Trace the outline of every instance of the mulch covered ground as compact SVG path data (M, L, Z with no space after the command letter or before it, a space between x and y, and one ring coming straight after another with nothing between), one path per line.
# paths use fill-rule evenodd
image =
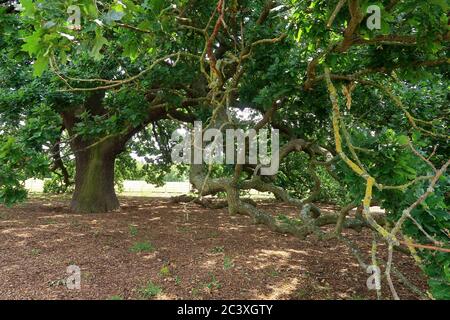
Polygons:
M15 208L0 207L0 299L244 299L376 299L376 293L367 289L366 282L369 275L359 266L348 248L337 241L319 241L311 236L305 241L268 231L264 226L253 224L250 218L240 216L229 216L226 210L207 210L195 204L186 205L173 204L167 199L141 198L122 198L122 211L108 214L77 215L67 211L68 199L36 197ZM411 258L395 252L395 265L419 287L426 289L426 282ZM63 284L69 264L81 267L81 290L70 290ZM369 257L372 237L368 230L360 234L348 230L347 235L359 245ZM264 203L259 205L276 214L295 215L295 209L285 205ZM418 298L401 285L396 284L400 297L412 299ZM387 286L384 282L383 291L384 298L389 298Z

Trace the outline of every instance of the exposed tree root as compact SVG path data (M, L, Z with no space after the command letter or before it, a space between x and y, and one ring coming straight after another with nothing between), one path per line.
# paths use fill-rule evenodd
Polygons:
M226 200L215 199L209 198L201 198L194 196L186 195L182 195L180 196L172 197L170 202L177 203L191 203L191 202L202 206L209 209L220 209L227 208L228 206L228 201ZM244 198L246 199L242 199L242 201L250 204L256 207L257 203L253 200L249 198Z
M271 231L292 235L303 240L309 235L314 234L324 239L332 236L328 236L320 230L320 228L329 225L336 225L339 218L339 214L324 214L317 217L311 215L313 206L307 204L300 214L299 219L295 219L281 220L268 213L240 200L237 206L236 213L246 215L254 219L255 223L266 225ZM365 227L370 227L367 222L356 218L351 219L347 218L343 223L343 228L348 229L352 229L359 232ZM377 219L379 223L384 223L384 218L380 215Z

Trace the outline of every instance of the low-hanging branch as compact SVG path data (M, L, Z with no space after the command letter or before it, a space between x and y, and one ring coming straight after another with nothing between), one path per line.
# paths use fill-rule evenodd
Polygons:
M411 211L424 201L434 191L434 187L440 178L447 170L450 164L450 160L440 169L436 171L433 165L425 158L419 155L419 158L432 167L435 171L435 175L429 178L430 182L429 186L426 192L414 203L408 208L404 210L401 217L397 221L395 226L390 232L378 223L373 217L370 212L373 188L375 186L381 190L386 187L381 184L377 183L376 179L370 175L367 171L350 159L345 153L342 148L341 127L341 123L338 98L338 95L331 79L330 71L327 67L325 70L325 78L333 109L333 127L337 152L344 162L358 175L366 180L366 191L363 203L364 207L363 213L365 218L369 223L382 237L388 244L388 259L385 273L387 281L393 297L397 300L400 299L393 284L391 277L393 254L394 247L402 243L396 238L403 224L407 218L412 218ZM435 250L435 247L416 245L409 243L408 248L416 247L417 248ZM435 243L442 245L429 236L422 227L418 228ZM350 139L345 140L352 151L352 145ZM440 247L437 251L447 252L448 249ZM353 155L357 158L356 154L353 148ZM392 189L399 186L388 186ZM410 143L410 148L414 149ZM357 160L358 164L361 161Z

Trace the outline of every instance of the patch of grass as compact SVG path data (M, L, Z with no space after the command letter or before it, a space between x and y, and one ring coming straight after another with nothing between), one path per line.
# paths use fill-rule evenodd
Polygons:
M31 249L31 254L34 256L38 256L41 252L41 250L36 248L32 248L34 249Z
M224 251L224 247L222 246L218 246L214 247L212 250L211 248L211 253L217 254L219 253L223 253Z
M137 226L133 225L130 224L129 227L129 232L132 237L136 237L138 234L138 230Z
M124 298L122 296L118 295L114 295L112 296L107 300L113 300L115 301L124 300Z
M130 248L131 252L137 253L142 252L153 252L155 251L155 247L149 242L137 242Z
M171 274L169 267L166 265L165 265L160 269L159 274L159 275L165 278L170 276Z
M201 297L202 293L210 293L215 290L218 290L222 288L222 284L218 281L215 275L211 272L209 272L210 279L207 283L202 283L191 289L191 296L195 299Z
M289 217L288 216L283 214L279 214L277 217L277 220L287 225L294 226L302 226L303 224L303 222L302 221L298 219L294 219Z
M177 286L181 285L181 280L178 275L177 277L176 275L175 279L175 283Z
M228 270L233 268L234 266L233 260L228 256L224 256L223 266L224 270Z
M163 289L158 286L151 281L149 281L146 286L140 289L139 292L142 298L147 299L155 297L162 293Z
M222 286L218 280L216 278L214 274L210 274L211 278L210 282L206 283L205 285L210 291L214 289L219 290Z

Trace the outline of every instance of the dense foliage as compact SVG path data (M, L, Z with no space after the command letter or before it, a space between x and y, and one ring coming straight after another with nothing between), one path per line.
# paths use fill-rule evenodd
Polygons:
M252 189L273 192L278 199L297 205L301 211L318 201L335 202L345 208L359 208L368 215L362 204L378 204L386 210L387 223L382 226L367 216L357 218L376 232L390 247L407 246L429 278L430 292L434 298L450 298L450 216L448 212L449 177L446 171L448 165L449 77L449 1L291 0L276 1L256 0L157 0L131 1L62 0L58 1L21 0L19 12L17 1L1 1L0 12L0 201L9 204L25 199L23 181L30 177L53 177L47 191L74 190L73 210L84 212L109 211L117 208L115 194L108 184L132 177L159 184L175 168L171 160L171 133L179 127L190 128L196 119L223 130L225 124L235 128L274 128L280 130L283 155L279 175L261 178L255 168L229 165L178 167L177 174L182 176L187 169L199 195L225 195L231 213L247 214L274 230L298 235L304 233L287 221L275 221L253 206L241 201L238 195ZM368 28L368 6L377 5L381 12L381 28ZM88 173L100 170L88 160L92 158L116 169L91 178ZM102 181L109 194L93 194L92 185L94 179ZM130 153L146 158L147 163L140 168ZM342 210L337 220L351 222L348 210ZM386 265L388 282L392 261L379 261ZM339 238L343 225L338 223L334 235ZM308 234L317 231L305 222ZM246 119L239 118L238 113L246 113Z

